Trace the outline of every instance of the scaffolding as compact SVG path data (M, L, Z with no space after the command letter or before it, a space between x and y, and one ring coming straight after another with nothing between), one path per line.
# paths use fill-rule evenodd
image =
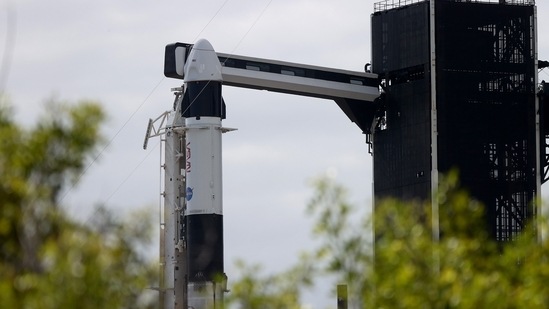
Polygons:
M386 0L374 3L374 12L379 12L399 8L421 2L427 2L430 0ZM485 3L498 4L515 5L534 5L536 0L444 0L454 2Z
M535 215L535 199L538 194L537 164L540 157L536 129L536 76L534 6L488 5L484 3L503 3L503 1L470 1L436 0L434 28L430 24L430 1L392 1L383 1L385 7L394 6L398 8L376 13L372 16L373 63L372 70L381 77L386 91L385 109L377 123L382 123L374 133L374 192L376 198L389 197L408 199L430 199L432 161L436 163L439 172L446 173L455 169L459 170L461 183L474 197L485 205L488 232L498 241L513 241ZM432 95L435 95L437 149L432 153L431 117ZM431 42L436 45L436 67L430 64ZM533 4L533 1L506 1L505 4Z

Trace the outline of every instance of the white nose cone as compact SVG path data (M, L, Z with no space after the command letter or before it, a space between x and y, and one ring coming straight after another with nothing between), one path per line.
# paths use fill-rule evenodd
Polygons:
M191 51L185 66L185 74L184 81L185 83L195 81L222 81L221 65L215 51L209 41L200 38L194 45Z

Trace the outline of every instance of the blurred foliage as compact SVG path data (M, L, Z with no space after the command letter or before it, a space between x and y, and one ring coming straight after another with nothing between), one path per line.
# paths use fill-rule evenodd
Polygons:
M296 309L301 308L299 296L302 289L311 285L312 265L305 264L311 259L305 257L301 259L303 262L288 270L278 274L272 275L266 275L262 274L260 266L256 265L251 266L242 261L237 261L236 265L239 273L239 277L236 282L232 283L230 292L226 299L227 307L232 308L263 309Z
M0 172L2 178L0 192L0 308L147 308L152 307L144 292L155 276L151 266L137 249L148 242L152 227L150 217L145 214L137 214L125 221L118 220L104 208L99 208L87 223L81 223L68 216L60 205L61 199L60 194L76 183L92 159L97 146L101 143L100 127L106 118L100 106L93 102L85 101L75 105L48 102L46 114L31 128L25 128L15 123L9 108L0 108Z
M483 206L459 187L457 173L449 173L441 183L438 197L440 239L433 238L431 203L409 202L390 200L378 201L372 217L368 212L361 212L348 202L345 188L328 178L318 179L315 183L315 192L308 206L308 210L316 223L313 231L320 243L316 251L308 256L309 262L300 262L309 267L308 281L325 280L324 275L336 276L337 282L347 284L349 289L349 308L546 308L549 303L549 241L538 241L536 230L529 227L511 243L495 243L486 232ZM297 284L288 291L275 281L271 282L258 275L254 269L247 269L243 280L233 284L239 287L245 283L247 292L246 298L264 302L264 307L258 302L248 308L269 308L270 299L266 291L275 290L284 294L275 296L281 300L287 293L297 300L290 308L298 308L299 292L302 286ZM333 308L337 300L334 294L334 303L326 304L326 308Z

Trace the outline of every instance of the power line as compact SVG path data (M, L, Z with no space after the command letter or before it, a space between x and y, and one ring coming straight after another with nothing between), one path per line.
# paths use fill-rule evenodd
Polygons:
M119 134L127 125L133 118L136 114L148 100L164 80L165 78L164 76L149 93L138 107L134 111L123 124L107 143L93 159L88 165L80 174L75 181L71 186L63 195L60 200L61 203L71 191L72 192L76 185L80 180L95 163L99 158L110 146Z
M103 202L103 204L106 204L122 187L130 178L136 171L146 160L150 155L156 148L160 143L161 142L157 142L154 146L146 155L133 169L126 177L117 187Z
M101 205L106 205L110 200L122 187L131 177L137 170L146 160L150 155L156 148L161 143L159 142L158 142L151 148L145 156L133 169L126 177L117 187L106 199L102 201ZM100 211L101 207L96 207L96 209L89 215L84 224L88 224L91 219L96 215L98 211Z
M87 172L91 166L93 166L98 159L110 146L119 134L133 118L135 115L147 101L160 85L164 81L165 77L163 77L150 92L142 102L137 108L129 117L114 135L109 141L82 172L77 178L73 185L65 192L60 201L62 202L65 198L74 188L79 181ZM225 0L208 22L197 35L195 41L201 33L206 29L213 20L217 17L219 13L228 2L230 0ZM113 196L111 195L108 199L109 199ZM127 179L123 181L124 183ZM192 105L193 101L190 105Z
M196 36L193 41L194 42L196 41L203 32L210 24L218 15L219 13L225 6L228 2L230 0L225 0L223 3L211 18L198 34Z
M237 43L230 54L234 54L234 53L236 50L248 35L258 22L263 16L267 9L271 4L273 1L274 0L269 0L265 7L262 10L258 16L254 21L252 24L241 38Z
M232 55L234 55L235 50L236 50L262 17L267 9L271 4L273 0L269 0L269 1L266 5L262 10L258 16L243 35L229 54L229 55L225 60L223 64L230 59ZM186 108L182 113L184 114L194 103L196 100L202 93L207 87L211 81L207 81L207 82L202 88L198 94L195 98ZM229 0L226 0L223 4L222 6L216 13L208 23L209 24L217 15L222 8L228 1ZM200 33L206 28L204 27Z
M153 89L137 109L132 113L128 119L116 133L107 144L86 168L77 179L76 184L83 176L87 171L97 160L106 149L111 145L114 140L148 99L156 90L166 77L163 77L157 85ZM239 40L231 53L232 55L248 35L262 17L273 0L269 0L263 9L244 34ZM120 189L129 179L135 172L138 167L144 162L151 152L148 152L144 159L137 164L137 165L118 186L116 190L104 201L104 203L108 202ZM218 15L221 10L225 7L229 0L225 0L208 22L197 35L195 41L200 35ZM183 113L185 113L194 103L200 95L206 88L210 82L210 80L201 90L197 96L189 105ZM61 201L71 192L75 185L73 185L62 197Z

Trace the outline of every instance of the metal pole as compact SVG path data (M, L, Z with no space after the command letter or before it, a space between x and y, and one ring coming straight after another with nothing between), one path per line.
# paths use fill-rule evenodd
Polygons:
M187 309L186 274L186 249L184 233L182 233L182 215L184 208L184 201L185 181L182 171L185 150L183 145L185 140L183 128L184 124L184 119L180 117L176 111L172 113L167 125L166 124L165 139L164 190L164 195L163 254L163 266L164 270L163 277L162 293L164 294L164 308L169 309Z
M347 309L348 307L348 290L347 285L343 284L341 284L337 286L337 309Z

